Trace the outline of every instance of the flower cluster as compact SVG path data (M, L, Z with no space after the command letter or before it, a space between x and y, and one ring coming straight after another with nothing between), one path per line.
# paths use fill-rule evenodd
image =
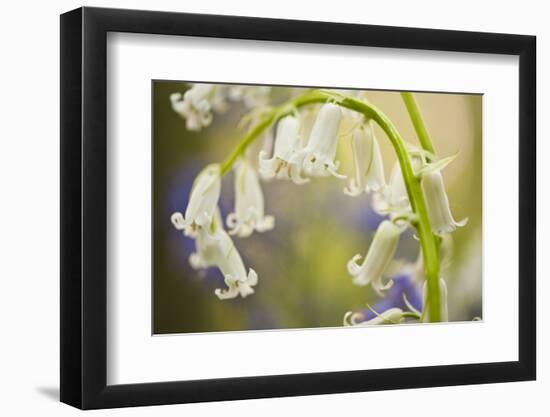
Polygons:
M189 261L192 267L197 269L217 266L223 275L227 289L217 289L215 293L219 299L235 298L239 295L243 298L255 292L253 288L257 282L257 273L252 269L246 270L243 261L230 236L224 229L218 205L221 187L220 165L209 165L197 177L192 187L191 193L185 215L176 211L170 218L175 228L181 231L187 236L194 237L196 244L196 252L190 255Z
M409 225L413 224L416 218L410 203L400 166L397 162L393 167L388 186L380 188L373 196L373 207L378 213L387 215L391 218L382 222L379 226L362 265L357 265L357 260L361 259L359 253L348 262L348 271L353 277L353 283L360 285L370 284L379 295L393 285L393 280L382 283L382 276L394 270L396 266L391 264L401 232ZM449 233L466 224L468 219L456 221L452 215L441 172L455 157L437 160L426 152L409 146L409 155L416 177L420 179L421 187L425 199L432 232L441 239L441 250L444 260L442 267L449 261L449 253L448 249L452 242ZM404 320L404 310L397 308L390 308L370 320L359 322L357 314L347 313L344 320L347 325L363 325L400 322ZM412 264L398 262L400 272L408 272L416 280L424 279L422 252L420 251L417 261ZM447 289L444 279L440 278L439 290L441 299L441 321L448 321L447 304ZM429 310L425 300L422 313L412 309L413 313L418 313L420 319L426 322ZM424 296L426 301L427 288L424 280ZM433 162L427 162L429 157Z
M390 272L395 264L394 257L402 233L410 226L415 226L417 219L402 170L403 160L396 161L387 182L380 146L376 137L374 121L356 112L342 108L341 104L327 99L319 108L309 132L303 132L302 118L297 109L279 114L275 112L274 142L272 151L243 152L247 147L230 163L234 170L235 209L225 219L226 231L218 207L220 195L222 170L221 165L210 165L203 169L194 181L185 215L179 212L172 214L172 223L179 230L196 240L196 251L188 258L193 268L217 267L223 275L227 288L215 290L219 299L245 297L253 293L259 278L253 269L246 269L231 236L242 238L271 230L275 225L275 217L265 214L264 197L260 181L287 180L300 186L310 182L312 178L332 176L347 181L342 191L351 197L372 194L373 209L386 218L379 225L365 256L356 253L347 263L347 270L354 285L369 286L381 297L394 285ZM185 119L188 130L199 130L212 122L212 111L220 112L225 110L229 102L241 101L246 107L266 107L270 88L195 84L182 95L175 92L171 97L173 109ZM454 158L437 159L433 154L405 143L407 163L412 167L415 182L419 181L434 235L443 238L467 221L455 221L452 215L441 172ZM430 308L425 297L421 312L407 302L408 311L393 306L365 321L363 314L348 312L345 318L345 325L398 323L411 316L424 321ZM336 156L340 138L348 136L341 133L342 120L347 117L353 117L353 128L350 134L350 145L353 157L353 175L348 178L339 171L340 163ZM401 265L416 279L423 280L422 252L414 265ZM446 283L440 278L441 318L447 319Z
M245 297L253 292L252 286L256 285L258 275L251 268L247 274L241 258L230 237L232 235L242 238L250 236L255 232L265 232L273 229L275 221L273 217L265 214L264 199L259 179L288 179L297 184L309 183L311 177L334 175L339 178L346 178L337 172L338 164L335 160L338 135L342 114L338 106L328 103L321 108L309 136L306 146L301 146L299 117L291 115L281 118L275 129L275 143L272 157L268 155L264 149L255 156L249 153L239 158L234 167L234 180L235 210L226 217L227 233L219 214L218 204L221 188L221 174L219 165L208 166L198 175L192 187L188 205L184 214L177 212L172 215L172 222L177 229L196 240L197 252L191 255L190 262L195 269L216 266L223 273L228 289L217 291L216 295L221 299L235 298L239 295ZM251 158L257 158L257 171ZM187 92L194 93L196 86ZM204 91L205 85L200 85L200 90Z
M210 125L213 119L213 112L222 113L226 111L229 106L230 102L241 102L249 109L266 106L268 104L271 87L259 86L245 86L219 85L200 83L192 85L184 94L178 92L171 94L170 99L173 110L186 120L186 129L193 131L200 131L201 129Z

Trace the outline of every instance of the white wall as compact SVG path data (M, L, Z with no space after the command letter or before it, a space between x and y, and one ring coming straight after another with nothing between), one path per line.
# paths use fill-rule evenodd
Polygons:
M0 136L0 187L2 199L0 206L0 279L2 283L0 298L2 337L0 345L0 409L3 415L74 415L77 411L57 402L58 382L58 358L59 188L58 123L59 117L59 47L59 14L82 5L76 1L63 0L53 4L46 2L5 2L2 8L1 41ZM87 0L87 5L99 6L258 16L436 28L533 34L538 36L538 73L539 163L549 147L539 139L550 134L550 122L543 119L550 95L549 83L540 75L549 72L550 34L544 2L527 0L520 2L462 0L455 2L411 0L378 2L343 0L332 2L284 0L265 2L250 0L203 0L199 2L128 0L116 2ZM322 396L188 405L108 411L102 411L93 415L155 415L232 416L298 414L334 415L339 414L437 416L515 415L519 414L548 415L547 394L550 390L550 366L546 357L550 340L550 312L539 295L539 377L537 382ZM541 216L539 224L539 257L543 258L550 245L550 220ZM539 213L550 209L549 195L541 185L550 174L550 166L539 167ZM548 294L550 268L540 262L538 295ZM28 124L30 114L34 122Z

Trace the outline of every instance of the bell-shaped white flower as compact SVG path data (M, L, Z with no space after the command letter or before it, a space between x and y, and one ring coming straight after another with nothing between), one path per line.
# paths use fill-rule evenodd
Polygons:
M393 222L386 220L379 225L364 261L361 265L357 263L362 257L359 253L348 262L347 267L349 273L353 278L352 280L354 284L363 286L371 284L373 289L380 295L393 285L393 280L389 280L387 283L383 284L382 279L385 272L392 260L396 250L403 227L395 225Z
M209 226L198 229L195 235L195 241L196 251L189 256L189 263L193 269L202 269L216 265L216 255L217 257L216 246L218 242L217 237L220 231L223 231L223 223L219 209L220 208L216 208L213 218ZM182 231L185 235L186 226L182 213L176 212L171 216L171 220L175 228Z
M355 168L355 176L344 190L345 193L351 196L358 196L364 192L375 191L375 192L383 190L386 185L383 162L379 144L375 136L372 121L368 121L367 125L354 130L351 141Z
M376 193L373 196L373 207L375 211L382 215L393 214L399 215L407 212L411 210L407 192L399 162L396 162L393 167L390 177L388 186L383 189L382 192Z
M259 153L259 170L261 177L267 180L274 178L283 179L289 179L298 184L308 183L309 179L301 177L301 167L299 163L295 161L295 156L300 146L300 140L299 136L300 124L298 119L293 116L286 116L279 121L277 125L273 156L272 158L268 158L266 150Z
M188 130L199 131L204 127L209 126L212 121L211 105L208 99L214 88L211 84L195 84L190 89L185 92L183 97L181 93L174 93L170 95L170 99L173 110L186 120L186 126Z
M440 301L440 307L441 311L440 316L440 322L448 322L448 293L447 286L445 280L441 278L439 281ZM422 322L429 322L429 303L427 303L427 281L425 281L423 287L423 303Z
M196 251L189 258L189 262L194 269L199 269L211 267L216 267L220 270L224 277L224 281L228 288L224 289L216 289L215 294L220 300L234 298L240 295L243 298L255 292L253 288L257 283L257 273L251 268L247 273L241 257L231 238L223 228L223 223L218 208L216 208L213 219L209 226L198 230L195 234ZM174 213L171 218L173 225L179 230L184 230L187 226L181 213Z
M228 97L233 101L241 101L248 108L252 108L262 106L264 106L268 103L272 88L269 86L256 86L234 85L229 88Z
M193 269L204 269L216 265L215 258L216 253L217 237L216 233L209 233L208 231L200 230L195 239L196 251L189 256L189 263Z
M385 324L397 324L403 321L404 317L404 312L399 308L391 308L377 315L373 318L365 321L361 321L362 317L362 314L347 312L344 318L344 326L365 326Z
M236 168L235 177L235 212L231 213L227 216L227 225L231 229L229 233L242 237L250 236L254 230L261 232L273 229L274 225L274 217L264 215L264 198L257 174L255 170L247 159L243 157Z
M215 213L220 195L221 189L220 167L216 164L212 164L203 169L194 181L185 214L180 220L181 213L174 213L172 216L172 221L177 228L184 231L187 236L196 236L199 229L209 227Z
M216 235L216 245L214 250L215 254L213 258L215 264L220 270L224 276L224 281L227 286L227 289L216 289L215 294L221 300L236 298L239 294L243 298L254 293L254 289L252 287L256 285L258 281L257 273L251 268L247 273L242 259L239 253L229 235L225 231L221 230Z
M295 159L300 162L304 173L309 176L325 176L332 175L339 178L346 178L337 172L339 162L335 161L338 139L338 133L342 116L341 110L338 106L331 103L327 103L322 106L315 121L307 144L305 148L299 152Z
M266 179L260 171L260 153L263 156L272 154L274 145L274 132L270 129L269 129L265 131L264 130L263 134L247 147L244 155L247 159L251 165L259 174L261 179Z
M213 90L213 91L210 95L209 102L213 110L218 113L224 113L229 107L228 96L229 90L229 86L225 85L216 85Z
M422 174L421 186L425 199L433 233L440 235L452 232L458 227L464 226L468 220L467 218L460 221L455 221L451 212L448 198L440 170L432 170Z

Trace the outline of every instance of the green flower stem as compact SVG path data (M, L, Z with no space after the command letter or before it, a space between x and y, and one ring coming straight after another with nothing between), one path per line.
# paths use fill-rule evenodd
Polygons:
M404 102L414 127L423 149L435 155L434 147L424 123L414 96L412 92L401 92L401 96Z
M275 122L274 118L274 114L270 113L269 115L264 117L259 123L246 134L239 144L224 162L220 165L221 176L225 175L231 168L240 155L244 154L246 149L259 135L273 123Z
M409 92L402 92L401 95L420 142L423 149L429 152L433 155L435 155L435 150L431 139L424 122L413 93ZM439 295L439 286L438 282L428 281L428 292L433 291L437 291ZM440 251L441 238L434 235L437 253ZM431 313L430 318L431 320Z
M422 250L428 286L429 321L434 322L440 321L439 266L439 252L436 238L432 233L425 200L420 185L420 179L414 174L404 141L393 124L379 109L368 103L330 91L312 90L274 109L260 120L241 141L237 147L221 165L221 171L222 175L228 172L233 164L252 142L267 128L281 118L298 108L309 104L331 102L342 107L361 113L368 119L374 120L384 131L388 137L396 153L401 169L412 209L417 218L416 227Z

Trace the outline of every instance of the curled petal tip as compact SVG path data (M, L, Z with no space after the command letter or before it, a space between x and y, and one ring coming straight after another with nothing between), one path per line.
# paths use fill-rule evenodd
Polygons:
M349 311L345 313L343 320L343 326L348 327L352 326L353 324L352 320L353 312L351 311Z
M347 179L347 176L343 174L337 172L336 168L334 167L329 167L331 166L327 167L327 170L330 174L336 178L344 180Z
M310 180L309 178L303 177L301 175L299 167L294 164L290 164L288 167L288 176L295 184L300 185L308 183Z
M374 288L376 293L380 296L383 296L385 292L393 287L394 283L395 282L391 279L385 284L381 285Z
M215 294L220 300L224 300L236 298L239 292L232 289L223 290L221 289L215 289Z
M359 274L361 270L361 267L357 262L363 257L359 254L357 254L354 256L348 261L347 266L348 271L351 275L355 275Z
M465 218L459 221L455 222L456 226L458 227L462 227L466 225L468 223L469 219L468 217Z
M352 179L348 185L344 188L344 194L345 194L352 197L356 197L362 194L362 190L357 185L355 179Z
M171 217L171 221L174 226L177 230L184 230L186 226L186 224L183 215L179 212L174 212Z
M254 286L257 284L258 280L258 276L255 270L251 268L250 267L249 272L247 277L247 281L248 285L253 286Z
M275 220L274 216L268 215L269 216L265 216L262 220L258 222L256 229L260 232L264 232L273 229L275 225Z
M254 289L248 285L244 284L240 284L239 287L240 294L242 298L245 298L250 295L254 294Z

